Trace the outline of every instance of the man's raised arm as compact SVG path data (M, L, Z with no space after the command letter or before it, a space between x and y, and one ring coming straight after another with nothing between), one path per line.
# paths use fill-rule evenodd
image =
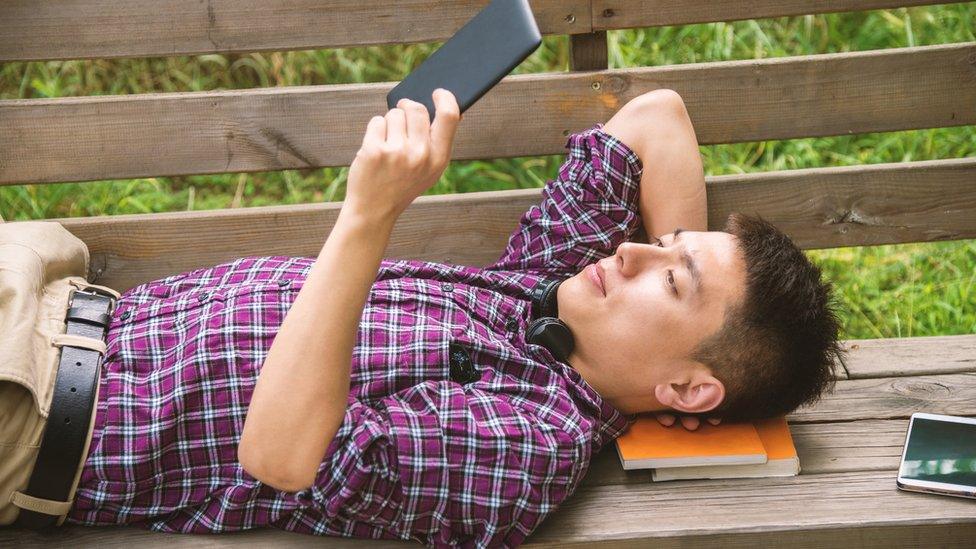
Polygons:
M676 92L668 89L658 89L644 94L628 102L605 125L604 130L622 141L637 153L642 162L639 209L649 240L671 232L678 227L692 231L707 231L707 204L702 163L695 132L682 99Z
M238 450L238 461L250 475L279 490L297 491L311 486L326 450L343 422L350 388L351 356L365 303L397 218L415 198L435 184L448 164L460 112L455 97L447 90L435 90L436 119L431 123L425 106L405 98L384 117L376 116L369 121L363 143L350 168L346 196L340 214L302 288L288 312L263 363L249 406Z

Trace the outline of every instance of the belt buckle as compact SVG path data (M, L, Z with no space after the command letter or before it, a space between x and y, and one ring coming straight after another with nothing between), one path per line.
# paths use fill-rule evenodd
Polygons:
M96 297L104 297L108 299L109 304L107 312L110 316L114 312L116 301L115 296L107 292L102 291L96 288L82 289L75 287L70 295L68 307L69 309L74 306L74 296L79 293Z

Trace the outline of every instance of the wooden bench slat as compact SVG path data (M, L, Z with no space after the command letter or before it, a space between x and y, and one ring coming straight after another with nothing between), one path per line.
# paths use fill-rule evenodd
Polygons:
M531 538L523 547L585 548L600 546L644 548L652 540L654 549L726 549L730 547L785 547L808 548L855 546L861 548L887 549L897 547L915 548L930 547L970 549L972 540L976 535L976 526L969 522L945 524L936 518L924 524L870 526L856 525L827 528L763 531L743 533L680 536L635 539L624 536L575 542L568 537L554 541ZM50 533L41 534L20 529L0 530L0 544L23 548L59 546L84 547L90 546L113 547L138 547L148 549L168 549L174 546L213 549L219 548L256 547L319 548L360 549L417 548L417 542L401 542L313 536L268 529L212 535L166 534L147 531L135 527L99 528L69 525ZM653 514L656 508L647 508L646 513Z
M833 392L814 405L802 407L787 416L789 423L810 423L872 419L907 418L914 412L921 411L952 415L976 415L976 371L966 373L862 379L838 380Z
M895 471L878 471L809 475L781 478L679 481L645 484L582 487L562 504L533 534L526 545L545 544L564 547L571 543L612 543L644 541L671 542L671 546L695 546L696 536L722 535L725 541L742 547L751 542L778 540L778 535L785 530L806 532L804 547L825 546L817 542L843 540L861 547L862 528L877 527L874 543L883 546L912 546L902 536L913 529L938 524L942 527L929 530L937 539L955 542L970 542L976 530L976 514L971 500L906 493L895 489ZM920 546L931 546L931 538Z
M63 0L56 2L38 2L30 0L4 0L0 5L0 20L5 22L0 33L0 61L157 56L326 48L445 41L489 3L485 0L406 2L394 0L371 0L365 10L364 3L346 0L207 0L128 0L124 5L106 0ZM532 0L531 7L542 34L571 34L591 31L589 2L584 0Z
M846 363L850 378L866 378L924 374L934 374L976 371L976 335L955 335L906 338L892 338L851 340L844 343L849 353Z
M725 143L954 126L976 123L976 86L972 86L976 42L884 50L576 73L552 73L508 76L466 113L454 144L454 160L565 153L566 134L608 120L625 102L652 89L673 88L683 96L701 144ZM359 148L369 117L387 112L385 95L396 83L373 83L185 93L0 101L0 183L32 183L288 169L349 165Z
M707 179L710 230L720 230L729 211L759 213L782 228L803 248L967 238L976 237L976 158L816 169L711 177ZM89 246L93 280L122 291L144 282L250 255L317 256L335 221L342 202L183 212L56 219ZM384 257L427 260L484 267L499 257L523 213L541 201L541 188L420 196L398 220ZM633 240L647 242L642 229ZM938 218L926 217L930 212L942 210Z
M756 0L746 1L686 0L679 2L670 0L630 1L622 0L593 0L593 30L606 30L639 27L672 25L802 15L928 5L939 3L952 3L942 0L828 0L815 1L805 0ZM613 10L608 15L607 9Z
M5 22L0 35L0 61L157 56L324 48L445 41L488 3L484 0L435 1L420 3L385 1L370 2L369 11L363 11L359 3L339 0L268 0L264 1L130 0L123 6L104 0L64 0L57 2L37 2L29 0L6 0L0 3L0 20ZM751 2L717 2L710 0L678 2L623 0L532 0L533 13L543 34L578 34L602 30L886 8L958 2L963 0L830 0L817 2L806 0L758 0Z

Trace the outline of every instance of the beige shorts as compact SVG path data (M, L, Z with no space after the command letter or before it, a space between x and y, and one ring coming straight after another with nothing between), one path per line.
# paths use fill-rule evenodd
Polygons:
M67 501L60 502L32 497L22 493L27 486L40 446L50 407L58 366L65 328L65 318L71 290L95 287L120 297L115 290L88 283L86 278L89 264L89 252L86 245L56 221L0 222L0 358L0 502L0 525L13 524L22 508L59 517L58 525L62 524L71 506L90 443L95 416L92 412L87 437ZM104 342L92 339L90 344L99 348L104 354Z

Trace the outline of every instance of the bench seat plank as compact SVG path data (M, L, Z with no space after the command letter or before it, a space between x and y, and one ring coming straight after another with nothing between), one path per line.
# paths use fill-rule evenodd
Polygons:
M976 335L954 335L950 336L939 336L850 340L844 343L849 352L845 362L850 378L886 377L904 375L933 374L976 371Z
M678 481L646 484L582 487L534 532L529 541L562 546L569 542L608 542L612 540L655 540L721 534L747 544L754 533L804 529L813 537L830 530L847 533L850 542L859 538L857 529L867 526L921 526L934 523L944 525L949 539L971 540L976 528L976 509L972 500L907 493L896 490L894 470L803 475L780 478ZM904 540L893 536L889 541L894 545L905 544Z
M837 381L835 390L813 406L801 407L786 417L790 423L804 423L909 417L913 412L920 411L953 415L976 415L976 371L952 374L841 380Z
M572 73L519 74L506 77L467 112L454 140L454 160L564 154L567 134L609 119L629 100L654 89L671 88L682 94L701 145L903 130L976 124L976 86L971 85L976 42L879 50ZM284 87L241 90L0 101L0 183L39 183L342 166L352 163L370 117L387 112L385 96L397 82Z

